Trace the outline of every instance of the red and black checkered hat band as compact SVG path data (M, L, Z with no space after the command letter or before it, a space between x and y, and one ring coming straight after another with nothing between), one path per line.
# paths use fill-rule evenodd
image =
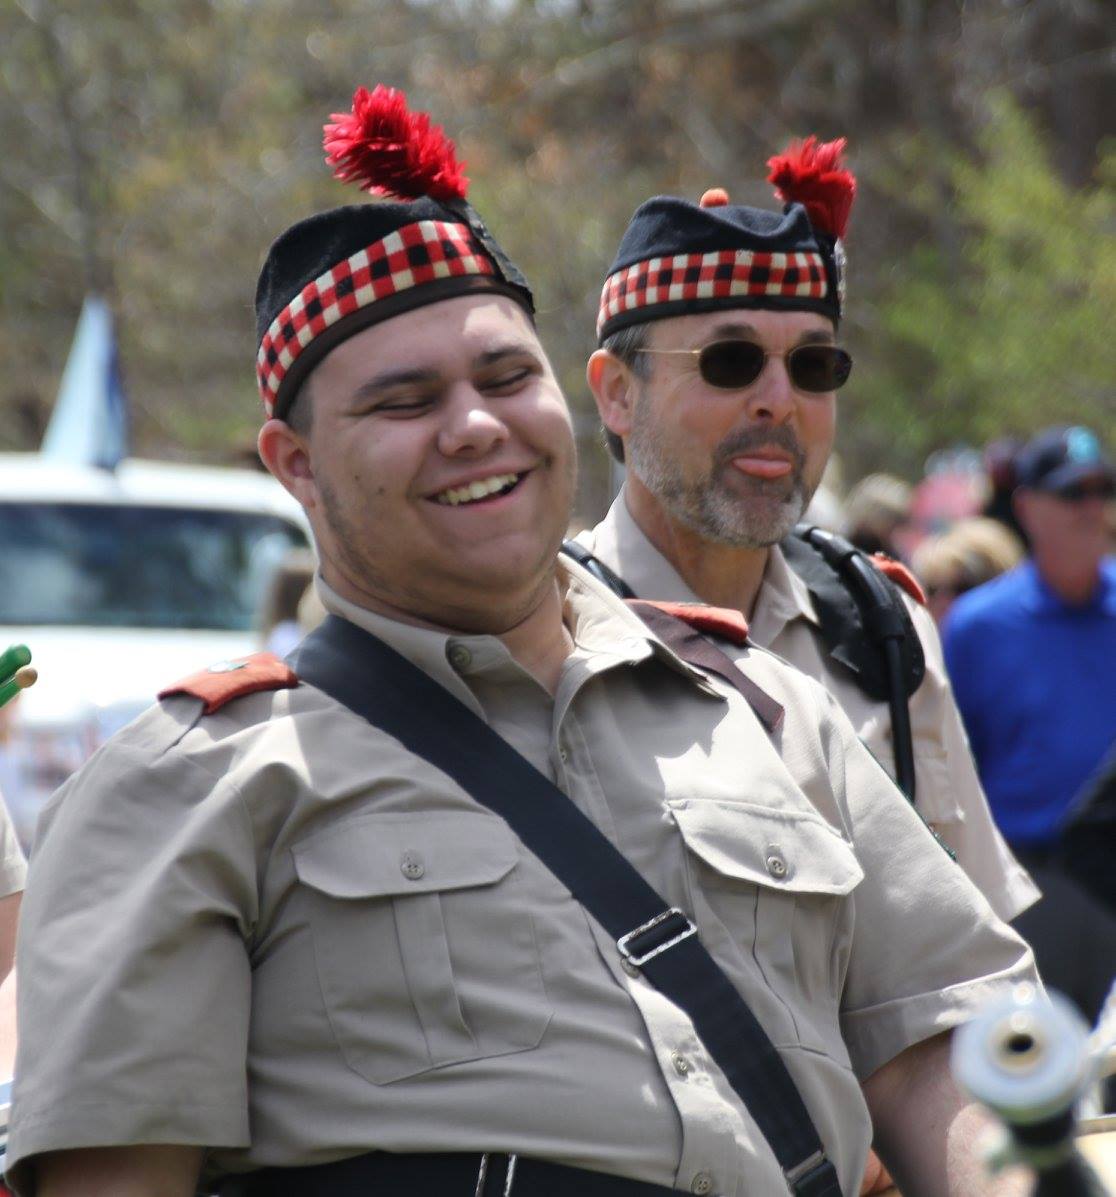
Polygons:
M658 257L637 262L608 276L603 289L597 323L598 337L608 335L607 326L626 313L642 310L660 308L673 312L727 306L725 301L739 299L743 304L771 299L779 303L798 300L813 306L827 300L828 284L823 256L812 251L778 252L725 249L707 252Z
M296 360L316 338L348 316L386 298L423 285L465 276L497 276L497 270L466 224L424 219L401 227L346 258L304 286L297 296L273 319L262 338L257 359L257 379L268 418L273 414L280 389Z

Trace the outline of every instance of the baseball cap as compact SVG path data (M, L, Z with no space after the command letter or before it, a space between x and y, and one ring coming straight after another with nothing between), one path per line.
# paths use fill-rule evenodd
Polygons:
M1039 433L1020 451L1016 463L1018 486L1058 494L1087 480L1097 479L1116 484L1116 467L1105 454L1095 433L1083 426L1055 426Z

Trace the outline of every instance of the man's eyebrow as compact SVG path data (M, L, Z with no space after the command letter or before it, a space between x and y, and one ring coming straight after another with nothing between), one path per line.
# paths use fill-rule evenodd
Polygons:
M529 356L536 360L540 357L538 350L529 341L509 342L492 348L476 356L472 363L474 368L483 368L500 362L509 357L516 356Z
M804 331L797 340L796 344L835 344L835 337L834 333L827 329L816 328Z
M715 327L712 334L713 338L722 337L736 337L743 336L758 337L758 331L753 325L742 321L731 321L719 324Z
M352 400L372 398L381 392L397 386L430 384L440 377L436 370L412 368L388 371L375 375L358 386L352 393Z

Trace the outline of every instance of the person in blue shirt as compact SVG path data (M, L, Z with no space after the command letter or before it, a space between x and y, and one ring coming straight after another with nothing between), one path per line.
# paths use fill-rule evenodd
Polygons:
M1078 796L1116 742L1116 559L1112 558L1108 507L1116 496L1116 467L1104 454L1095 435L1086 428L1058 426L1041 432L1019 452L1014 510L1030 541L1031 555L1017 568L959 597L948 613L943 638L947 667L990 807L1003 835L1044 890L1044 900L1016 921L1016 927L1031 942L1045 980L1073 996L1087 1014L1096 1014L1116 971L1116 917L1089 897L1064 854L1056 858L1065 818Z
M1116 469L1102 452L1096 437L1086 429L1057 427L1039 434L1019 455L1015 510L1031 541L1031 556L1016 569L960 597L950 611L944 631L945 658L973 751L996 821L1012 847L1039 856L1055 846L1065 811L1116 740L1116 560L1111 557L1105 506L1116 496Z

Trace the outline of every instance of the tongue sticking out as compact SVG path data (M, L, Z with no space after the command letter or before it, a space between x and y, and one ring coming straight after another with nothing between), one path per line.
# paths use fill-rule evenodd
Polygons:
M782 458L770 458L745 455L733 458L732 463L735 468L745 474L762 479L774 479L783 477L792 472L792 463Z

